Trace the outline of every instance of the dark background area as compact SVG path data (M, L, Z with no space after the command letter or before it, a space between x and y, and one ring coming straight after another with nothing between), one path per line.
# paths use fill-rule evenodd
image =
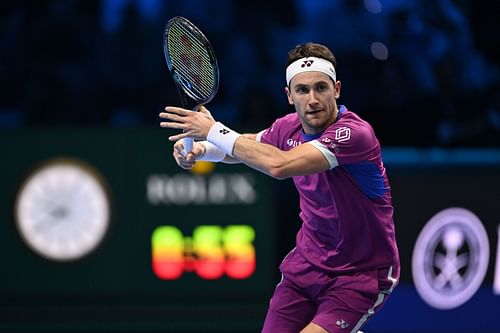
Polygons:
M83 1L71 0L38 1L2 1L0 8L0 128L68 126L75 127L158 127L157 114L165 105L178 104L178 97L163 59L162 32L167 20L176 15L186 16L203 30L215 48L221 68L221 88L210 107L217 118L243 130L261 130L277 117L294 110L288 106L283 92L286 53L297 44L312 41L327 44L338 58L338 78L344 83L340 101L372 123L384 146L452 147L461 146L499 146L500 140L498 25L495 14L496 3L491 1L444 0L406 1L400 0L292 1L278 0L274 1L128 0Z

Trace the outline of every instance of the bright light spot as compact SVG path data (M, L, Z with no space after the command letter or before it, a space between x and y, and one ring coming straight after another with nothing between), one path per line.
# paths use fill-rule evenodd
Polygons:
M378 0L364 0L364 6L367 11L371 13L376 14L380 13L382 10L382 5L380 1Z
M204 161L197 161L194 165L191 170L194 174L203 175L209 174L213 172L215 168L216 164L212 162Z
M370 47L372 55L378 60L387 60L388 58L388 49L385 44L384 44L380 42L373 42Z

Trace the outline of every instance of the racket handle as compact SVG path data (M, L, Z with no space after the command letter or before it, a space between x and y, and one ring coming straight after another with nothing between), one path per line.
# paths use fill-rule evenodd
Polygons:
M191 138L184 138L183 141L184 148L183 151L183 155L186 156L187 156L188 153L192 151L193 145L193 139ZM197 105L191 108L191 110L196 112L200 109L198 108L202 105L197 104ZM185 96L185 94L180 94L183 96ZM183 105L187 105L186 103Z
M187 156L188 153L192 151L193 145L193 139L191 138L184 138L183 141L183 147L184 145L183 154L185 156Z

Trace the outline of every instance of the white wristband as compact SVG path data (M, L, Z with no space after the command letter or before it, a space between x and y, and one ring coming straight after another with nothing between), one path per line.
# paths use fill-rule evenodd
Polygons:
M207 138L208 141L216 146L228 155L232 156L234 147L236 140L242 135L230 129L221 123L217 121L210 129Z
M219 162L223 161L226 155L223 151L213 144L207 141L201 141L197 144L202 144L205 148L205 153L201 156L197 158L196 159L196 160L203 161L215 162Z

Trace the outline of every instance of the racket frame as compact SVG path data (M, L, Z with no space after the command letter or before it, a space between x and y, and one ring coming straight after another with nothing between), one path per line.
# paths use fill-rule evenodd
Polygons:
M165 59L169 70L176 86L181 101L182 107L194 111L198 111L199 107L211 101L215 96L217 92L219 83L219 71L217 59L212 46L208 39L199 28L190 21L181 16L175 16L168 21L165 27L163 35L163 47ZM202 44L209 57L209 59L212 69L214 85L209 96L203 98L193 93L189 86L190 82L186 83L175 67L170 56L168 38L170 29L173 24L182 24L194 38ZM183 140L184 148L184 156L188 152L192 150L193 140L192 138L186 138Z
M218 62L213 48L208 39L199 28L190 21L181 16L176 16L169 20L164 30L163 39L163 46L165 58L168 67L177 86L179 86L188 97L200 105L210 102L217 93L219 82L219 71ZM210 62L214 76L215 87L207 98L201 98L192 93L192 92L181 78L174 66L169 55L170 53L168 47L168 33L172 25L179 22L203 45L209 56Z

